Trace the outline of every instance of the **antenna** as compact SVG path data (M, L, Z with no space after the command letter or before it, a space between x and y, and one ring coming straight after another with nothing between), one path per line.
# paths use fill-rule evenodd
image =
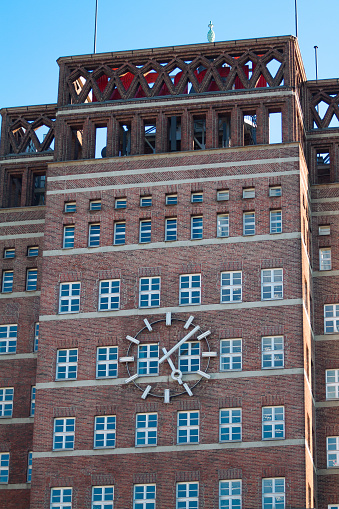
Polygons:
M318 81L318 56L317 49L318 51L318 46L315 45L314 47L315 53L315 69L316 77L316 81Z
M297 0L295 0L295 28L296 38L298 38L298 13L297 4Z
M95 15L95 20L94 37L94 54L96 53L96 49L97 35L97 22L98 4L98 0L96 0Z

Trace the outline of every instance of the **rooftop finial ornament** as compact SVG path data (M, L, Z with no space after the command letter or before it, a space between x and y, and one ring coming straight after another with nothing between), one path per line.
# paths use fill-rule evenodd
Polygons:
M215 40L215 34L213 30L213 25L211 20L208 26L209 28L207 35L208 42L213 43Z

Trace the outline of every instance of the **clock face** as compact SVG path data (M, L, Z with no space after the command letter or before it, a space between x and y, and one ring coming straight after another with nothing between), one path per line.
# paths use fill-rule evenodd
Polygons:
M144 319L145 326L133 336L127 334L126 339L129 343L126 357L120 357L119 361L126 363L129 376L124 382L133 383L142 393L140 398L145 399L149 396L162 397L165 403L169 403L172 398L184 394L193 395L193 390L203 379L207 381L210 377L208 370L211 357L216 357L217 353L210 350L208 337L212 332L208 330L204 331L198 324L194 322L194 317L190 316L187 320L172 318L171 313L166 313L166 317L152 322Z

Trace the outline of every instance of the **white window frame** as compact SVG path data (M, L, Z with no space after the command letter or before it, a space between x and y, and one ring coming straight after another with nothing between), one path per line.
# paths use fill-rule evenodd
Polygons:
M241 509L242 505L242 479L236 479L232 480L219 480L219 509Z
M81 282L64 282L60 283L59 292L59 314L78 313L80 312L80 302ZM62 306L67 306L67 310L61 310ZM67 294L63 295L62 296L62 292L67 290ZM72 310L75 306L77 307Z
M270 186L269 189L269 196L271 197L282 196L282 188L279 184L278 186Z
M139 280L139 308L144 309L142 308L159 307L160 305L161 279L159 276L158 276L154 277L141 277Z
M59 417L54 419L53 434L53 450L57 451L60 450L74 450L75 434L75 417L58 418ZM56 440L57 438L61 438L61 442ZM61 427L61 429L57 429L57 427ZM57 446L61 444L61 447Z
M193 373L200 370L200 350L201 350L199 341L187 341L179 347L178 360L178 366L179 370L183 373Z
M220 342L220 371L242 371L242 338L233 338L231 339L222 339ZM228 363L229 368L225 367Z
M50 509L72 509L72 487L56 487L51 489L50 496Z
M172 194L170 194L166 195L165 200L165 204L168 205L177 205L178 201L178 195L174 193Z
M201 274L198 273L194 274L184 274L180 275L179 282L179 304L184 306L189 305L197 305L201 304Z
M26 291L36 291L37 289L37 281L38 273L37 268L30 268L32 269L27 269L26 278Z
M176 216L171 218L166 218L165 221L165 241L176 241L177 239L177 220Z
M320 248L319 251L319 270L321 271L325 271L332 270L331 255L331 249L332 248L329 247L325 248Z
M102 203L101 199L97 199L99 200L90 200L90 204L89 208L91 211L95 211L103 209L102 208Z
M2 290L1 288L2 293L9 293L13 292L14 272L13 270L4 270L2 273Z
M262 505L263 509L285 509L285 478L262 478Z
M199 192L192 192L191 195L191 203L202 203L203 201L203 192L201 191Z
M227 442L242 441L242 408L221 408L219 411L219 441L222 443ZM225 437L228 435L228 438Z
M152 196L150 195L146 195L148 196L141 196L140 199L140 207L148 207L152 206Z
M114 279L110 280L100 280L99 285L99 296L98 311L105 311L118 310L120 307L120 279Z
M330 437L326 437L327 461L327 467L330 468L334 468L339 467L339 436L332 436Z
M39 335L39 322L36 322L34 326L34 342L33 351L36 352L38 351Z
M71 201L69 202L65 202L64 205L64 212L67 213L75 213L76 211L76 201Z
M4 251L3 258L6 259L10 259L15 258L15 248L5 248Z
M0 390L0 418L11 418L13 413L14 388L15 387L1 387Z
M8 484L9 476L9 469L10 453L8 452L4 452L0 453L0 484Z
M217 217L217 237L220 238L229 237L229 214L218 214Z
M74 248L75 232L75 226L73 225L65 225L63 229L63 249L70 249Z
M284 336L263 336L262 339L262 369L280 369L284 368Z
M270 210L270 234L275 234L282 233L282 211L280 210Z
M181 482L176 484L176 509L182 508L187 509L198 509L199 503L199 482ZM182 488L184 488L185 492L184 494ZM178 496L180 495L186 495L184 496Z
M39 246L29 246L27 250L27 257L34 257L38 256L39 252Z
M328 304L324 305L324 333L327 334L331 334L338 333L339 331L339 304Z
M30 416L33 417L35 413L35 408L36 390L36 386L31 386L31 391L30 408Z
M318 235L321 236L329 235L331 234L331 230L330 225L319 225L318 230Z
M114 223L114 245L124 245L126 242L126 222L124 221L118 221Z
M77 376L78 358L78 348L73 348L69 349L57 349L56 366L56 380L60 381L69 380L76 380Z
M133 509L156 509L156 484L135 484L133 490Z
M262 409L262 440L276 440L285 439L285 406L263 406Z
M242 197L244 199L248 199L255 198L255 187L246 187L248 188L243 188Z
M125 209L127 206L127 198L125 197L121 197L123 198L116 198L115 201L115 209Z
M152 232L152 224L151 219L146 219L148 220L140 220L139 227L139 243L149 243L151 242Z
M18 328L17 324L7 324L5 325L0 325L0 354L16 354L17 338L17 328Z
M137 371L139 376L154 376L158 375L159 371L159 343L148 343L146 344L138 344L138 352Z
M100 245L100 238L101 228L100 223L91 223L90 225L89 223L88 236L88 247L99 247Z
M93 448L96 449L111 448L115 448L116 440L116 415L105 415L101 416L95 416L94 423L94 443ZM103 443L99 445L96 444L99 440Z
M261 300L276 300L283 299L283 268L276 268L272 269L261 269Z
M221 282L220 299L221 303L238 302L242 302L242 271L229 271L225 272L221 272Z
M101 346L97 348L96 361L96 379L109 378L117 378L118 374L118 346ZM105 374L101 374L104 369Z
M92 498L91 509L113 509L114 499L114 485L107 485L105 486L92 486Z
M191 240L198 240L203 238L203 216L191 216Z
M199 410L194 410L190 411L177 411L177 445L192 444L198 444L199 442L200 413Z
M255 213L256 212L253 211L249 212L243 212L243 234L244 236L248 236L255 235Z
M136 416L135 447L151 446L157 446L157 434L158 414L155 412L152 413L137 413Z
M229 200L229 190L221 190L217 191L217 201L225 201Z
M326 399L328 400L339 399L339 369L328 369L330 370L326 370L325 378L326 382Z

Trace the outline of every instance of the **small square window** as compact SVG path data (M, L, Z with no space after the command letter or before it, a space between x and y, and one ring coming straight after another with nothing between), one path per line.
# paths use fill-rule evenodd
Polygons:
M33 247L28 247L27 254L28 257L34 257L38 256L39 247L37 246L31 246Z
M225 201L229 200L229 190L219 190L221 191L217 191L217 201Z
M255 198L255 188L253 187L251 188L243 188L243 192L242 197L245 199L251 198Z
M37 269L29 269L27 270L26 285L26 291L36 291L37 289Z
M127 201L125 197L123 198L116 198L115 201L115 209L125 209L127 205Z
M91 200L90 203L90 210L92 211L101 210L102 203L101 200Z
M270 186L269 189L269 195L270 197L281 196L282 194L282 190L281 186Z
M66 213L75 213L76 211L76 202L65 202L64 211Z
M140 197L140 206L143 207L148 207L152 206L152 196L142 196L144 197Z
M178 198L177 194L167 194L165 200L166 205L176 205L178 202Z
M15 258L15 248L6 248L4 251L3 257L6 259L13 258Z
M319 228L318 232L320 236L329 235L331 234L330 225L320 225Z
M203 192L195 192L191 193L191 203L202 203L203 201Z

